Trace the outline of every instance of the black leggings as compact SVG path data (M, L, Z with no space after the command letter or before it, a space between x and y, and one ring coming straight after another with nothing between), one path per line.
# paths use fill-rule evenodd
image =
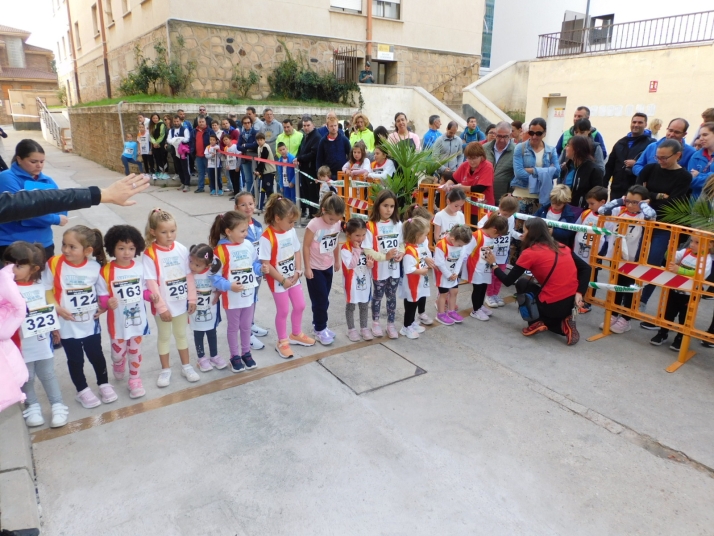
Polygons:
M261 191L260 210L262 210L267 200L274 191L274 187L275 173L269 173L263 175L260 180L261 180Z
M108 378L107 367L101 344L101 334L98 333L82 339L78 339L70 338L61 340L67 359L68 367L71 378L78 392L84 391L88 386L83 370L84 360L84 354L86 353L87 358L94 368L98 385L108 383Z
M474 311L479 310L483 305L487 290L489 284L483 283L481 284L473 284L472 297L472 306Z
M152 151L155 160L156 168L157 173L166 171L168 166L167 159L167 151L162 147L153 147Z
M424 308L426 303L426 297L420 297L417 302L412 302L404 298L404 306L405 310L404 317L404 326L407 327L411 326L415 321L416 314L418 307Z
M575 295L552 303L545 303L536 298L536 302L540 316L539 321L542 321L551 332L561 335L565 335L562 329L562 322L572 314L572 310L575 302ZM526 277L518 280L515 285L518 293L532 292L537 295L541 289L540 285L533 282L531 278ZM529 322L530 325L535 322Z
M147 174L154 174L156 170L154 164L155 162L153 154L142 154L142 158L144 169Z
M228 170L233 190L235 194L239 193L241 190L240 173L240 169L236 170Z
M194 340L198 358L202 358L205 357L205 351L203 341L205 333L208 342L210 357L214 357L218 355L217 342L217 333L215 328L207 331L194 331Z
M182 185L189 186L190 184L190 173L188 169L188 159L182 159L177 156L172 154L173 164L174 162L174 168L179 177Z

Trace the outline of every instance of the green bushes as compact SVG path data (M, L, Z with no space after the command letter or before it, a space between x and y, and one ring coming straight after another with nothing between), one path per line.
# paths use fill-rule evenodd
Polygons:
M153 47L156 54L156 60L150 60L145 58L138 44L135 47L134 52L136 68L127 75L120 83L119 90L123 95L133 95L157 93L168 90L169 94L174 96L184 92L189 85L197 64L192 61L183 66L179 59L184 46L184 39L179 35L175 52L175 58L169 58L167 47L163 41L158 41Z

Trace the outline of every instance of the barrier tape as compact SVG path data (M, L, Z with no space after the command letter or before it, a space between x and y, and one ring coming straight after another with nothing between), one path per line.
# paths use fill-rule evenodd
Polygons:
M218 150L217 152L224 155L248 160L253 160L257 162L262 162L272 164L283 167L290 167L294 168L298 166L293 163L275 161L252 156L246 155L239 153L234 153Z
M684 290L691 291L693 287L693 281L690 277L684 276L670 272L662 268L654 268L649 266L628 262L621 262L618 267L619 272L631 278L679 290Z
M320 209L320 205L311 201L307 200L303 198L298 198L298 199L301 203L312 207L318 209Z
M367 210L369 206L367 201L354 198L347 198L346 201L348 205L359 210Z
M641 291L643 288L635 285L625 286L610 284L595 282L590 282L588 287L595 289L626 293L635 293Z

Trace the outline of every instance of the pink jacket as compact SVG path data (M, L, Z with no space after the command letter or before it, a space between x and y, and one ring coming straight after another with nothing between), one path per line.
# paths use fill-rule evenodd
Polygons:
M11 265L7 265L0 272L0 411L18 402L24 401L26 397L20 388L28 381L28 371L19 349L11 339L23 322L26 312L26 305L15 283Z

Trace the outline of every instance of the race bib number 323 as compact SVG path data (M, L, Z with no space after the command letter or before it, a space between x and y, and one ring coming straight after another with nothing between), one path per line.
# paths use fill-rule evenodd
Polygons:
M27 338L42 335L58 329L58 320L54 305L47 305L47 306L29 311L22 325L22 334L23 338Z

